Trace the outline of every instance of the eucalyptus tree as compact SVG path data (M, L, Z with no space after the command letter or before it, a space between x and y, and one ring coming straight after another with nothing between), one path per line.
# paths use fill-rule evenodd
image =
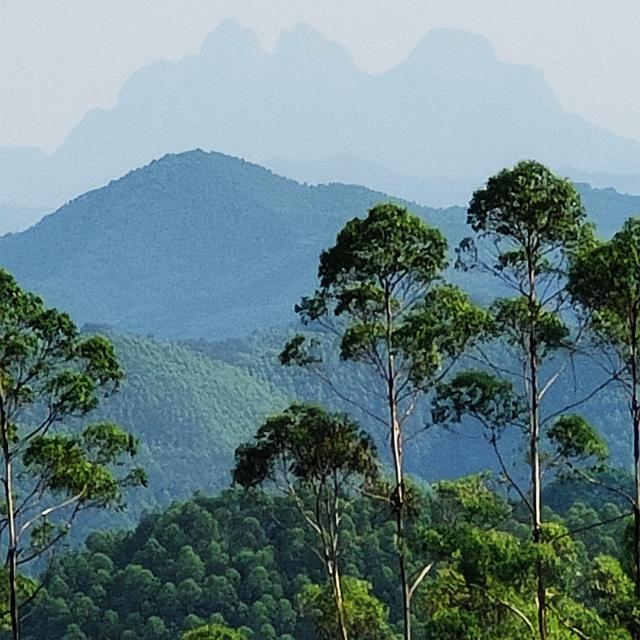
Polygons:
M449 520L446 524L451 543L462 545L457 553L450 553L455 558L463 558L461 565L472 568L473 560L469 557L477 554L480 565L489 553L493 560L485 568L487 573L480 577L473 567L465 579L466 587L475 607L491 612L497 604L513 617L505 628L500 627L500 637L546 637L565 637L557 631L561 627L574 629L567 637L603 637L594 631L608 625L580 602L567 586L574 574L569 564L576 561L576 545L569 531L557 522L545 523L538 538L521 539L512 532L496 529L497 522L488 510L484 527L491 526L482 534L482 548L464 550L465 541L458 534L470 535L469 529L455 530ZM432 416L434 423L449 426L460 424L464 419L478 423L486 440L493 449L507 487L515 491L523 508L534 519L535 513L531 495L523 485L520 472L514 469L503 445L503 437L510 432L526 434L528 430L526 397L518 393L511 382L483 369L458 372L451 380L439 386L438 393L433 403ZM550 470L557 476L577 474L589 476L592 470L601 469L608 456L608 448L594 427L578 414L562 414L550 421L539 443L541 473ZM473 477L465 481L459 481L459 488L467 491L468 513L461 511L461 518L469 518L480 505L491 506L492 501L506 509L507 505L481 485L470 492L464 483L475 481ZM544 577L544 588L554 594L551 619L545 614L545 627L534 624L539 611L540 575ZM488 623L483 628L488 638L493 636ZM443 482L438 489L451 487L450 483ZM472 543L478 531L471 531ZM537 606L532 605L534 593ZM448 554L452 550L445 545Z
M411 596L426 574L424 569L410 577L405 531L406 491L404 476L404 453L407 423L424 395L429 393L448 373L465 350L487 328L487 314L472 303L466 294L457 288L442 282L441 275L447 264L447 242L441 232L431 227L401 206L388 203L374 206L365 218L354 218L339 232L334 246L322 252L318 271L319 287L312 296L304 297L296 309L304 325L314 324L332 332L338 337L341 359L366 366L379 382L378 392L387 409L387 416L380 416L370 408L365 412L388 429L395 488L390 499L396 523L397 549L403 609L404 639L411 639ZM281 355L281 362L319 369L321 363L312 340L298 334L287 345ZM360 407L359 398L346 398Z
M349 621L349 632L351 640L394 640L396 637L388 623L388 608L371 593L371 585L366 581L350 576L345 576L343 584L347 614ZM304 586L299 598L299 602L303 616L311 619L316 627L318 640L334 640L337 636L335 620L335 604L331 595L327 590L319 585L311 583Z
M422 602L426 615L426 637L447 640L470 638L477 640L534 640L539 637L536 625L535 581L535 561L541 554L547 566L550 590L552 594L549 622L549 636L557 640L585 639L594 640L631 640L621 620L629 612L626 585L631 582L619 573L617 560L599 554L593 568L585 560L581 543L573 539L564 523L558 520L545 524L545 542L541 545L521 533L522 526L513 517L514 504L490 489L485 482L488 476L480 475L452 481L442 481L434 485L429 520L423 528L423 542L438 564L438 575L427 584ZM595 606L593 595L600 599L601 606Z
M591 233L578 192L569 181L558 177L537 161L522 161L512 168L503 170L489 179L485 187L474 193L468 209L467 221L477 236L463 241L458 250L458 266L464 269L480 269L495 276L504 290L514 292L516 297L496 299L492 305L494 327L502 349L509 348L514 356L517 370L511 370L505 360L493 358L489 364L499 376L513 379L517 385L517 392L524 402L530 473L530 492L526 502L530 505L533 543L543 543L541 441L543 428L551 422L554 416L541 414L541 408L547 394L561 374L561 369L550 372L543 367L559 350L571 350L573 337L569 323L562 316L569 303L566 281L570 257ZM537 562L538 632L541 640L547 639L547 607L542 563Z
M633 547L636 597L640 599L640 219L633 218L626 221L621 230L608 242L595 242L579 254L571 267L569 288L574 298L587 311L590 327L598 343L612 358L613 371L617 372L616 379L628 396L633 450L635 490L629 497L634 512ZM635 637L640 638L640 628L635 628Z
M341 551L340 542L341 520L349 502L357 495L353 490L377 480L378 470L376 450L371 438L344 414L330 413L320 407L295 403L283 412L269 418L259 429L253 442L242 445L236 451L236 464L233 473L234 481L247 488L270 483L291 496L305 520L317 535L319 546L319 553L331 587L337 614L337 624L342 640L349 640L349 621L346 616L339 560Z
M4 501L0 515L0 543L6 553L6 569L8 584L8 615L14 640L19 638L21 596L19 568L49 552L67 533L78 513L89 508L122 507L123 488L146 483L143 470L126 464L126 460L136 455L136 439L112 423L100 422L77 428L78 420L97 407L101 397L115 391L123 376L111 344L105 337L81 335L68 315L45 307L40 298L21 289L9 273L0 268L0 435L3 495Z

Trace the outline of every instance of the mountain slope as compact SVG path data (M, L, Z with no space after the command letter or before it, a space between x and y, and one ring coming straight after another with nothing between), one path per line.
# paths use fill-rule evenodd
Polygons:
M234 449L252 435L267 415L285 406L285 396L266 381L255 378L244 370L199 354L178 345L139 337L124 337L108 332L127 376L119 392L104 402L92 418L108 417L139 437L141 446L138 462L145 468L149 476L149 489L134 492L129 499L132 508L126 515L130 518L139 514L141 509L166 505L173 499L188 497L196 490L213 491L229 486ZM91 522L111 521L112 516L107 514L95 514Z
M358 186L335 184L313 187L282 178L256 165L219 154L197 151L167 156L104 187L77 198L24 233L0 237L0 264L14 273L24 287L44 295L48 303L71 312L76 321L106 323L119 330L170 337L205 337L217 339L293 322L292 306L315 287L318 254L335 240L336 233L350 217L363 216L372 205L390 197ZM612 190L596 190L580 185L585 204L605 235L614 232L628 215L640 213L640 197L621 196ZM436 210L409 204L410 208L446 233L452 246L468 233L463 209ZM475 274L451 274L478 297L487 286Z
M460 188L450 184L452 175L469 188L503 166L532 156L578 179L584 174L608 174L614 187L617 174L625 174L625 184L640 184L640 143L619 138L563 110L540 72L533 68L500 62L488 41L478 35L449 30L430 31L403 64L381 75L367 75L354 65L347 51L304 25L283 33L272 55L262 49L254 33L229 20L209 36L198 54L175 62L157 62L140 69L124 84L114 109L90 111L50 157L33 149L0 149L0 201L25 206L58 205L68 199L166 153L201 147L265 162L275 158L282 168L305 162L311 167L300 171L301 179L317 181L327 175L344 183L359 179L358 165L372 163L380 166L380 175L367 185L415 199L411 183L423 180L439 189L437 202L459 203ZM347 164L335 159L349 157Z
M25 287L43 294L49 303L70 311L78 322L105 322L120 330L184 337L237 335L257 328L291 321L293 303L314 286L317 256L346 221L388 196L355 186L335 185L309 187L275 175L260 167L226 156L196 151L164 158L105 187L78 198L24 233L0 238L0 263L14 273ZM418 212L446 226L446 214L420 207Z

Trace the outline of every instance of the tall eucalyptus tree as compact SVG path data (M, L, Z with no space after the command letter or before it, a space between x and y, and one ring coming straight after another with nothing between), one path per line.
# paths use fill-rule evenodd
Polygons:
M617 372L616 379L628 397L633 448L633 458L635 485L633 495L629 496L634 516L633 536L634 576L636 596L640 600L640 218L633 218L626 221L621 230L608 242L594 243L579 254L571 268L569 290L586 311L593 334L600 346L614 358L613 368ZM640 627L635 627L634 638L640 638Z
M236 451L236 465L233 473L234 481L246 488L270 483L280 488L293 499L304 519L316 534L319 544L319 553L329 581L337 613L337 625L342 640L349 639L349 622L346 618L339 559L341 552L340 537L342 517L350 501L357 495L356 488L374 482L378 474L376 450L371 438L344 414L332 414L319 407L295 403L283 412L268 418L258 431L254 441L240 446Z
M541 442L545 425L551 423L552 415L543 416L541 410L545 397L560 375L560 371L545 372L544 365L561 349L571 350L573 344L570 324L562 317L568 306L567 275L571 257L591 233L579 195L570 181L558 177L537 161L522 161L512 168L503 170L488 180L486 186L474 193L468 209L467 221L477 236L463 241L458 250L458 266L464 269L480 269L495 276L505 292L513 292L516 296L498 298L491 304L495 335L500 339L500 349L510 348L518 371L511 371L505 362L490 358L490 366L498 376L510 378L516 386L516 393L524 404L524 429L528 439L528 460L530 468L530 493L521 496L530 509L534 543L543 543ZM483 394L495 394L509 416L515 409L508 387L488 381L484 376L475 374L481 394L475 398L496 413ZM538 632L541 640L547 639L547 607L543 564L537 563ZM585 423L566 419L560 426L584 427ZM508 419L518 421L520 417L514 413ZM493 445L498 431L494 431Z
M441 275L447 264L447 242L442 234L402 207L391 203L374 206L365 218L354 218L339 232L334 246L322 252L318 271L319 288L295 308L304 324L315 324L330 330L338 337L341 359L361 364L373 374L380 384L377 391L387 408L387 417L375 415L388 429L395 484L390 500L395 515L399 572L403 609L404 639L411 639L411 598L430 565L410 577L405 530L405 516L407 500L404 472L405 426L423 396L445 377L465 350L486 328L487 314L473 304L465 293L455 287L442 282ZM301 334L289 341L281 356L282 363L317 367L321 365L311 342Z
M45 308L41 299L21 289L9 273L0 268L0 460L4 502L0 515L0 543L5 551L9 598L8 613L13 639L18 640L20 632L21 582L19 568L46 553L67 533L77 514L88 508L121 507L124 487L137 486L146 482L143 470L125 465L126 459L135 456L138 444L133 436L111 423L94 423L79 429L74 427L78 419L95 409L101 397L115 391L123 376L111 343L105 338L97 336L85 337L79 333L69 316L54 309Z

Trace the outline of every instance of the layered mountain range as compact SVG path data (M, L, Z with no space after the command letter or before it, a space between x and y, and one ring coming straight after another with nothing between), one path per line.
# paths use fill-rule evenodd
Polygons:
M67 200L166 153L196 148L214 149L259 162L300 180L356 182L431 205L464 204L469 190L499 168L523 158L533 157L576 179L589 177L591 184L640 193L640 143L623 139L564 111L540 72L533 68L500 62L486 38L463 32L442 29L430 32L404 62L386 73L371 76L355 66L346 49L304 25L283 34L272 54L264 50L253 32L229 20L208 37L198 54L175 62L161 61L139 69L124 85L113 109L90 111L51 155L34 148L0 148L0 233L31 224L34 214L23 215L23 224L15 219L19 207L49 212Z
M277 175L264 168L223 154L194 151L164 157L101 188L76 198L25 232L0 237L0 264L15 274L24 287L42 294L48 303L69 311L79 323L92 322L107 323L118 330L174 338L222 338L240 336L257 329L286 325L294 320L293 304L314 289L319 252L333 242L338 231L349 218L365 215L368 208L390 196L360 186L336 184L309 186ZM607 236L619 228L625 218L640 211L640 197L624 196L612 190L595 190L581 184L585 204L600 233ZM464 208L434 209L403 202L416 213L444 232L453 247L467 232ZM450 275L480 298L487 284L478 275L454 273Z
M337 231L352 217L365 215L368 208L390 196L355 185L310 186L279 176L262 167L222 154L193 151L167 156L73 200L25 232L0 236L0 265L14 273L24 287L42 294L47 303L69 311L78 323L99 323L88 331L102 331L106 322L128 376L122 391L102 407L102 415L118 421L141 437L141 460L151 476L151 490L135 501L130 516L201 488L208 491L228 484L233 449L254 431L266 415L297 397L351 412L355 408L336 397L330 387L305 374L279 365L277 356L293 329L295 317L291 309L301 296L314 290L319 251L333 243ZM474 472L492 465L492 456L478 434L432 430L410 444L407 461L409 471L429 479ZM611 189L601 190L578 184L588 212L601 236L613 233L627 217L640 212L640 197L624 196ZM628 450L619 401L613 394L601 395L584 409L608 436L616 461ZM376 381L334 357L329 364L341 390L377 409ZM445 233L452 247L468 233L464 208L432 209L397 200ZM478 275L449 271L447 276L465 287L478 300L495 295L495 284ZM385 434L365 414L356 410L355 417L374 434L384 455L386 448ZM561 404L579 392L565 384L550 401ZM585 366L580 383L590 389L599 374ZM472 438L475 456L465 455ZM419 414L415 427L419 429L426 416Z

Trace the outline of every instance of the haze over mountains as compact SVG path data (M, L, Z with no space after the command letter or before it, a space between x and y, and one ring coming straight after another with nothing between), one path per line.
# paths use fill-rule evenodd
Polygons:
M405 62L385 73L371 76L357 69L346 50L304 25L283 34L273 54L266 53L252 31L228 20L209 36L197 55L174 62L158 62L142 68L124 85L114 109L89 112L52 156L33 148L0 148L0 232L18 228L14 219L19 206L49 212L65 201L164 154L198 147L245 157L302 180L356 182L432 205L464 203L470 190L499 168L525 157L534 157L573 178L589 178L592 184L640 193L640 143L619 138L563 110L541 74L533 68L499 62L488 40L473 34L448 30L431 31Z
M332 185L312 187L275 175L262 167L220 154L195 151L169 155L98 190L82 195L25 232L0 238L0 263L17 276L23 285L44 295L48 303L71 312L78 322L105 322L120 330L154 334L165 337L223 337L242 334L258 328L285 324L293 320L292 307L299 297L315 286L316 260L321 249L332 241L342 224L388 196L358 186ZM434 210L419 208L420 214L446 220Z
M128 377L123 390L105 405L102 412L134 431L143 440L142 461L152 477L152 490L134 510L166 503L171 496L184 496L196 489L210 490L226 485L234 449L268 413L299 397L342 410L354 408L338 401L330 388L279 363L277 356L296 322L292 306L315 287L318 253L332 243L344 222L390 196L358 186L335 184L311 187L279 176L262 167L222 154L193 151L164 157L103 187L78 197L25 232L0 237L0 265L10 270L25 288L43 294L47 303L70 312L78 323L108 324ZM408 448L407 469L429 479L477 471L492 464L489 450L479 447L469 460L464 452L470 441L436 429ZM613 234L627 217L640 211L640 198L579 185L584 202L601 235ZM412 210L445 233L453 247L468 231L463 207L440 210L409 204ZM601 422L616 457L624 456L625 440L614 398L607 395L586 408ZM340 388L376 407L375 384L355 368L344 368L333 358ZM478 274L449 274L478 298L496 294L495 285ZM177 345L139 337L119 337L114 331L181 340L203 337L208 340ZM584 384L591 388L595 372L583 370ZM564 386L559 391L561 399L577 390ZM374 431L383 451L385 434ZM440 446L442 451L433 462L430 452ZM370 429L367 414L355 414Z
M335 235L349 218L364 215L373 204L390 197L359 186L338 184L311 186L278 176L257 165L217 153L194 151L166 156L102 188L80 196L27 231L0 237L0 264L14 273L24 287L44 295L47 303L69 311L77 322L107 323L117 329L172 338L203 337L219 339L269 327L285 325L294 321L293 305L315 288L318 253L335 241ZM640 197L623 196L612 190L596 190L580 185L584 201L602 236L612 234L629 215L640 213ZM439 210L409 204L411 209L445 233L453 247L467 233L464 208ZM473 274L452 274L476 295L481 295L483 281Z

